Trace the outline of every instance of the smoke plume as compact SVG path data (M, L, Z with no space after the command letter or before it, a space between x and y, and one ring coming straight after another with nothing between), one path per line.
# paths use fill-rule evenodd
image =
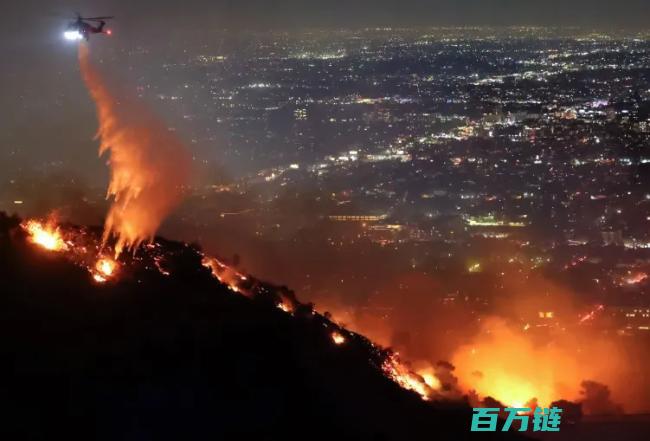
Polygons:
M79 62L84 81L96 105L99 127L97 137L101 140L99 155L109 152L110 180L106 198L112 198L112 204L106 217L103 237L104 243L112 236L116 237L115 251L118 255L124 248L130 249L136 247L144 241L152 240L162 221L181 200L184 187L189 179L190 161L188 152L180 141L140 103L135 102L127 96L118 96L106 84L104 79L90 61L88 48L83 43L79 47Z
M605 414L647 412L649 408L647 363L650 357L647 341L622 337L614 332L604 332L599 328L581 320L595 305L581 300L581 295L539 274L527 273L499 279L499 291L493 290L487 281L490 274L475 277L483 286L475 285L468 276L463 281L448 273L437 277L412 274L397 277L396 282L382 280L383 287L374 285L368 288L372 293L371 301L355 304L348 291L337 297L328 293L318 298L309 298L317 304L317 309L330 311L335 320L345 323L349 328L398 351L403 358L409 361L420 375L431 370L437 360L448 360L451 367L445 375L435 368L435 375L442 384L448 384L470 397L477 395L476 404L489 397L509 406L528 407L534 402L546 407L556 400L563 399L582 404L581 410L586 414ZM477 293L490 300L490 306L482 309L478 321L475 316L477 307L469 296L446 305L440 298L455 289ZM552 318L539 318L540 311L552 311Z

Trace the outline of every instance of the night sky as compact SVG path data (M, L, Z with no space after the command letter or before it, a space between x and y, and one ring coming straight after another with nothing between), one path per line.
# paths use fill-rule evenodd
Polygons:
M622 0L615 2L607 0L420 0L333 0L329 1L309 0L149 0L132 1L124 0L52 1L29 0L18 2L8 2L4 5L1 21L5 32L9 31L18 36L17 30L24 26L24 21L39 22L43 16L59 13L63 14L76 10L89 14L105 14L110 13L120 16L125 25L146 27L152 23L165 23L169 25L191 25L223 22L233 26L337 26L417 24L497 24L588 25L643 25L647 22L650 5L646 0Z

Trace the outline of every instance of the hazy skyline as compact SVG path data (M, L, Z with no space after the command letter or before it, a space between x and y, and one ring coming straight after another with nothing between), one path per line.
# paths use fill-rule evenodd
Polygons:
M83 14L96 15L112 14L117 16L123 26L145 29L162 24L171 31L189 26L262 27L336 27L430 25L565 25L618 27L625 26L645 27L650 13L650 3L644 0L623 0L613 3L606 0L424 0L333 0L326 2L311 0L213 0L157 0L127 1L123 0L55 1L29 0L6 4L0 21L4 30L16 36L33 30L25 26L25 21L42 24L57 16L63 19L77 11Z

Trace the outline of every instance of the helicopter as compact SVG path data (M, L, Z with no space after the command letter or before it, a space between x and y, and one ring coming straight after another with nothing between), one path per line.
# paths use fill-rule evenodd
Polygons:
M113 16L93 17L83 17L77 12L75 20L69 23L64 33L64 37L69 40L77 40L84 39L88 41L91 34L100 34L111 35L113 31L105 28L106 21L114 18ZM96 22L96 25L91 24Z

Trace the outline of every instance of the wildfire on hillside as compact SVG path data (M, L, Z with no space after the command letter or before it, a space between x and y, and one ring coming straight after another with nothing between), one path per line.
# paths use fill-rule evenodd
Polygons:
M48 252L59 253L72 263L87 270L94 282L102 284L111 280L117 281L122 270L127 264L124 258L113 259L110 255L110 247L103 245L101 239L95 234L81 228L57 226L53 221L45 222L33 219L20 224L29 242ZM215 257L202 255L202 265L210 271L212 277L232 291L247 297L271 295L276 306L281 310L292 315L302 306L291 293L282 289L270 290L268 285L263 284L251 277L243 274ZM440 387L440 382L432 372L415 373L394 352L371 345L382 360L380 368L384 375L405 389L413 391L426 401L437 396L436 392ZM162 275L169 275L169 271L161 267L160 262L165 259L165 250L156 242L140 248L142 254L152 262L151 269L155 269ZM339 347L348 341L346 335L350 333L339 325L327 320L326 325L333 328L329 335L333 343ZM141 259L136 255L135 260ZM311 311L312 318L315 313Z
M428 374L429 378L429 382L422 376L412 371L405 363L400 360L398 354L393 353L383 362L382 369L386 376L390 378L405 389L416 392L422 399L427 401L432 399L435 395L436 390L440 387L440 381L432 374Z
M30 219L21 224L22 229L26 232L29 242L47 251L65 254L68 259L79 266L85 268L90 274L93 280L99 283L103 283L111 279L116 275L119 266L118 262L109 257L105 256L90 233L81 229L65 229L59 226L52 220L42 221L34 219Z
M86 271L93 283L104 284L118 283L140 270L152 271L166 277L174 274L173 256L179 249L191 251L200 264L198 269L233 292L250 299L260 299L286 313L288 317L314 320L325 329L323 337L336 347L345 348L363 344L373 354L369 360L383 375L405 389L413 392L426 401L454 399L475 394L481 400L491 397L509 406L525 407L534 401L545 407L562 398L575 400L580 398L582 382L587 378L605 384L612 384L610 378L603 375L602 368L617 372L622 370L618 356L613 356L595 363L579 363L586 357L569 352L568 348L552 344L534 345L528 336L533 328L529 325L527 331L508 326L502 322L490 320L484 321L484 332L467 345L458 347L447 367L433 366L427 360L415 359L412 366L396 353L372 342L338 321L332 320L330 314L298 301L293 293L286 288L273 286L244 273L221 259L207 255L185 244L171 247L163 241L156 241L139 246L133 254L124 254L115 258L112 243L103 244L101 231L67 225L58 225L52 220L29 219L20 224L28 243L46 253L62 257ZM578 328L603 312L605 306L598 304L575 319ZM616 348L609 347L606 342L595 342L603 347L593 348L589 352L614 354Z

